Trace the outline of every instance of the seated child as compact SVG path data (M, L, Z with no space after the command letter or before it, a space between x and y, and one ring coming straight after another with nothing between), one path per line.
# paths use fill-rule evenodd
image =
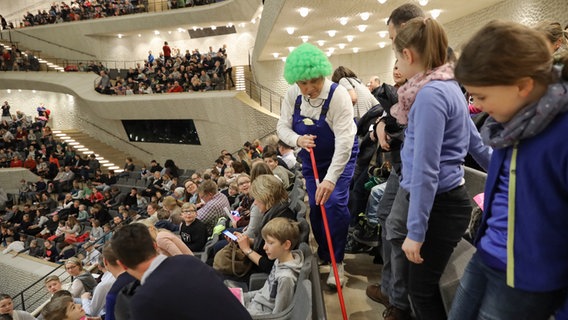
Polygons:
M104 235L104 232L100 225L100 221L96 219L92 219L94 220L91 220L91 225L92 227L90 231L90 241L94 242ZM96 244L100 245L100 242Z
M276 260L267 280L262 288L258 290L245 293L244 297L245 305L251 315L268 314L274 314L280 312L288 307L292 303L299 274L304 261L303 253L299 250L291 250L298 245L300 231L297 223L286 218L279 217L273 219L267 223L261 231L262 236L266 243L264 247L269 259Z
M78 214L77 219L80 223L86 222L89 218L89 212L88 214L86 205L82 204L80 205L79 206L79 210Z
M197 252L202 251L207 241L207 228L205 224L197 218L197 209L195 205L188 203L184 203L181 209L183 221L180 225L180 236L182 240L192 252Z

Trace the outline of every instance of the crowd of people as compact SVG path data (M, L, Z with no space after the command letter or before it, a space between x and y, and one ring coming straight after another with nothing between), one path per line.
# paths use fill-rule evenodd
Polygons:
M301 268L303 257L296 249L299 241L298 225L294 223L297 213L289 208L288 192L295 177L296 160L292 148L276 140L263 148L257 139L254 143L246 142L235 157L224 150L209 169L182 176L183 171L171 160L167 160L163 167L155 160L137 170L131 158L126 159L123 171L116 176L112 170L102 176L93 154L87 160L78 155L71 155L58 159L56 155L68 148L57 141L52 148L40 146L52 160L52 165L61 164L59 175L42 177L35 183L22 182L19 205L8 206L1 218L1 241L6 248L3 253L26 253L37 258L64 264L67 271L74 279L68 290L75 299L83 298L82 307L89 316L108 316L108 311L100 307L101 284L92 283L87 267L93 267L97 270L106 270L101 260L111 243L113 235L126 226L139 225L146 229L151 240L157 244L156 253L159 260L166 256L191 256L202 251L208 239L221 237L215 251L210 252L209 264L213 264L216 255L229 241L219 233L227 227L237 238L236 242L255 264L240 280L244 281L253 272L280 273L274 266L274 259L282 259L280 268ZM275 294L271 281L264 290L245 295L251 314L278 313L288 306L293 295L297 276L286 271L285 278L290 280L276 303L269 298ZM121 178L133 175L147 187L132 187L128 193L122 192L118 186ZM284 219L277 225L284 226L289 225L292 231L283 235L278 232L281 226L266 232L264 226L277 217ZM280 240L284 248L268 249L264 244L267 236ZM241 219L230 223L226 215L226 209L234 210ZM186 263L203 264L203 268L209 266L194 258ZM108 290L117 277L108 275L110 284L104 287ZM213 293L226 297L227 293L216 289ZM202 280L219 281L217 276ZM241 306L235 309L240 313L246 309ZM37 191L38 183L44 189Z
M152 11L160 11L164 9L175 9L208 4L218 2L215 0L164 0L163 6L162 3L154 4L153 7L149 6L148 1L140 0L75 0L68 3L63 1L59 3L54 1L49 8L39 9L35 15L28 10L19 23L8 22L0 15L0 22L2 30L36 26L86 20L133 14Z
M331 271L326 282L330 287L343 286L348 279L344 270L344 255L357 243L376 248L377 262L382 264L381 283L368 285L367 296L385 306L384 319L444 319L524 319L566 318L568 307L568 251L560 250L566 242L568 191L565 166L568 162L568 149L564 139L568 118L568 83L566 36L559 23L543 22L534 28L511 22L493 21L482 27L463 48L459 59L452 53L444 27L414 4L405 4L392 11L387 23L397 61L393 69L394 87L372 77L366 87L347 66L334 69L323 51L308 43L296 47L285 60L284 77L291 86L284 98L276 136L265 144L246 142L235 156L224 150L209 168L185 177L171 159L162 166L156 161L136 172L131 159L125 160L125 173L145 182L145 189L132 188L120 197L119 179L110 171L105 179L79 158L61 170L61 177L79 175L87 188L75 188L74 182L53 182L51 192L61 193L61 209L48 193L37 214L40 222L45 206L52 221L66 215L67 224L53 234L63 248L82 243L79 217L95 229L102 224L109 227L97 237L105 242L97 264L114 285L94 285L82 266L95 263L97 245L90 241L81 245L87 249L81 260L63 258L68 273L74 277L69 295L82 300L78 315L122 319L139 319L236 316L247 320L252 315L278 312L290 304L304 257L296 247L300 239L297 213L289 205L289 192L301 170L309 200L311 226L321 263L336 263L338 279ZM467 154L488 174L483 212L473 244L477 249L466 269L447 315L438 284L453 252L470 225L472 207L464 180L464 165ZM252 272L267 272L269 278L261 290L245 294L243 307L224 285L244 282ZM14 244L16 234L30 232L33 221L12 207L2 219L22 218L18 230L3 225L2 234L11 249L33 251L23 243ZM43 311L47 320L57 311L67 313L74 300L54 298ZM238 249L247 266L239 272L223 258L226 252L235 254ZM327 246L321 210L327 211L333 252ZM160 58L165 66L183 57L174 58L166 42ZM0 313L13 313L10 296L0 296ZM101 294L107 298L105 308L89 309ZM183 305L170 303L183 294L195 297ZM205 263L191 256L201 254L211 258ZM115 294L133 296L126 303ZM211 247L206 247L207 239L219 240ZM480 131L473 119L481 116ZM153 307L157 304L171 306L166 310ZM222 300L225 308L214 307ZM114 218L108 212L116 209ZM115 284L125 289L116 291Z
M129 69L124 80L119 76L115 79L110 78L107 69L98 70L101 77L96 86L95 90L99 93L113 95L150 94L157 93L198 92L229 89L235 86L232 73L232 65L228 57L225 44L216 51L210 46L207 52L202 54L198 49L183 51L177 48L171 48L166 40L158 56L149 51L143 65L139 64L134 68Z

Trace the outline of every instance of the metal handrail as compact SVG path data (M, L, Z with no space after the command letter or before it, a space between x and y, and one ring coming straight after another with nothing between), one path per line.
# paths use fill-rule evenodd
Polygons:
M26 310L26 299L30 299L35 296L39 293L43 293L40 297L36 299L32 302L27 305L29 306L33 306L37 304L40 300L44 298L48 295L45 291L45 287L43 285L37 290L33 292L29 293L28 291L32 290L33 287L45 280L49 276L64 267L64 264L61 264L48 273L43 276L21 291L13 296L13 300L20 299L20 303L14 303L14 309L19 309ZM110 231L94 241L93 244L99 243L103 241L105 237L109 233L113 232L114 228L110 230ZM73 256L76 257L81 254L85 254L85 248L82 248ZM70 275L64 279L60 279L62 283L72 277ZM29 295L26 298L25 295Z
M153 157L155 155L154 154L144 149L139 147L124 139L118 136L99 126L81 117L77 117L78 119L87 123L106 133L119 140Z
M246 91L250 98L255 101L259 103L260 106L275 114L280 114L280 107L282 103L283 97L274 91L262 85L255 82L251 79L246 79Z

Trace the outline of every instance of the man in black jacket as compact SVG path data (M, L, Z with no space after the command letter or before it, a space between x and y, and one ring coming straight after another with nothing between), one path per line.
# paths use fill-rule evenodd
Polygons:
M181 255L169 257L157 254L156 245L147 228L142 224L135 223L123 227L116 231L111 240L111 245L118 258L117 263L141 283L130 301L130 311L133 319L139 320L170 319L251 319L250 315L244 307L234 296L223 283L214 270L193 256Z

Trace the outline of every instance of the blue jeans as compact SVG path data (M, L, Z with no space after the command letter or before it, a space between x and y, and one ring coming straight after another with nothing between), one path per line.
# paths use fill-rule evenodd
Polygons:
M489 267L482 260L480 256L476 253L469 263L461 280L448 317L451 320L473 320L477 319L488 320L518 320L527 319L536 320L540 319L545 320L554 314L555 310L561 306L566 296L566 290L560 290L549 292L530 292L512 288L506 285L506 273Z
M368 224L375 226L379 224L378 210L381 199L385 191L386 186L386 182L381 184L374 186L371 190L367 203L366 215Z

